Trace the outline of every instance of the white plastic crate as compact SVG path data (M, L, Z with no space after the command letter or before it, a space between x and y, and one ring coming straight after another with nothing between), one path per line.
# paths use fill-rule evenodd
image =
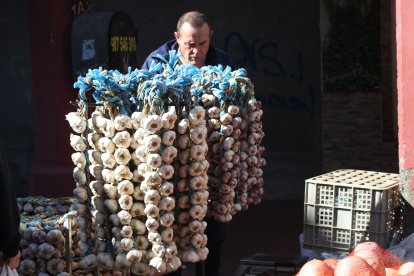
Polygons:
M374 241L380 244L383 248L387 248L390 240L400 224L401 206L399 187L399 175L387 173L358 170L338 170L305 180L304 217L304 247L308 248L335 251L350 251L359 243L365 241Z

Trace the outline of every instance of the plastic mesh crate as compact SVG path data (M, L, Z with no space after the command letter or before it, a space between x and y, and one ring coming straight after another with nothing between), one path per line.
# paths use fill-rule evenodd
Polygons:
M339 170L305 180L304 218L304 247L314 249L326 249L334 251L350 251L359 243L367 240L378 242L382 247L387 248L389 241L400 225L401 205L399 187L399 175L379 172L356 170Z

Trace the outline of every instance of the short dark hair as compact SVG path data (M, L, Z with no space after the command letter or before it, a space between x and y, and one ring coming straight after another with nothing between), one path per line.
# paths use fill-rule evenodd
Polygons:
M206 22L209 27L211 31L211 26L209 21L206 15L198 11L191 11L183 14L179 19L177 25L177 32L179 32L183 24L187 22L188 23L192 26L195 27L199 28L200 27Z

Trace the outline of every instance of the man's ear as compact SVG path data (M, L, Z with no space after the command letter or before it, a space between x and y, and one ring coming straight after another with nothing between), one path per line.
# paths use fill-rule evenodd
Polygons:
M210 32L210 40L212 37L214 32L213 31L212 29Z
M174 36L177 41L179 39L179 35L178 32L174 32Z

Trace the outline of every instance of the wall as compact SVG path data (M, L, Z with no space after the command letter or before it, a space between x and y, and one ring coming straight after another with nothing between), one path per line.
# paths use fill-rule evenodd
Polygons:
M1 96L2 94L0 113L0 139L5 149L11 169L17 192L20 194L25 192L25 188L28 180L28 172L34 161L34 141L33 143L34 132L32 110L31 75L29 51L28 12L27 1L23 0L15 1L0 1L0 33L2 37L0 45L0 70Z
M255 85L256 96L264 102L264 120L266 155L268 164L265 170L266 198L303 198L304 179L319 174L321 162L320 145L320 82L319 7L318 1L246 1L167 1L116 1L100 0L94 2L94 10L101 11L119 10L128 12L132 18L138 34L138 64L142 64L147 55L173 36L178 18L184 12L193 9L200 10L208 15L213 24L214 33L213 44L227 51L233 60L240 66L246 68Z
M351 0L345 1L321 0L322 27L322 77L323 81L322 106L322 138L323 168L324 172L340 169L356 169L398 173L398 144L395 136L396 130L396 89L394 81L393 44L393 39L391 9L392 5L389 1L357 1ZM354 19L352 24L347 24L350 17Z

